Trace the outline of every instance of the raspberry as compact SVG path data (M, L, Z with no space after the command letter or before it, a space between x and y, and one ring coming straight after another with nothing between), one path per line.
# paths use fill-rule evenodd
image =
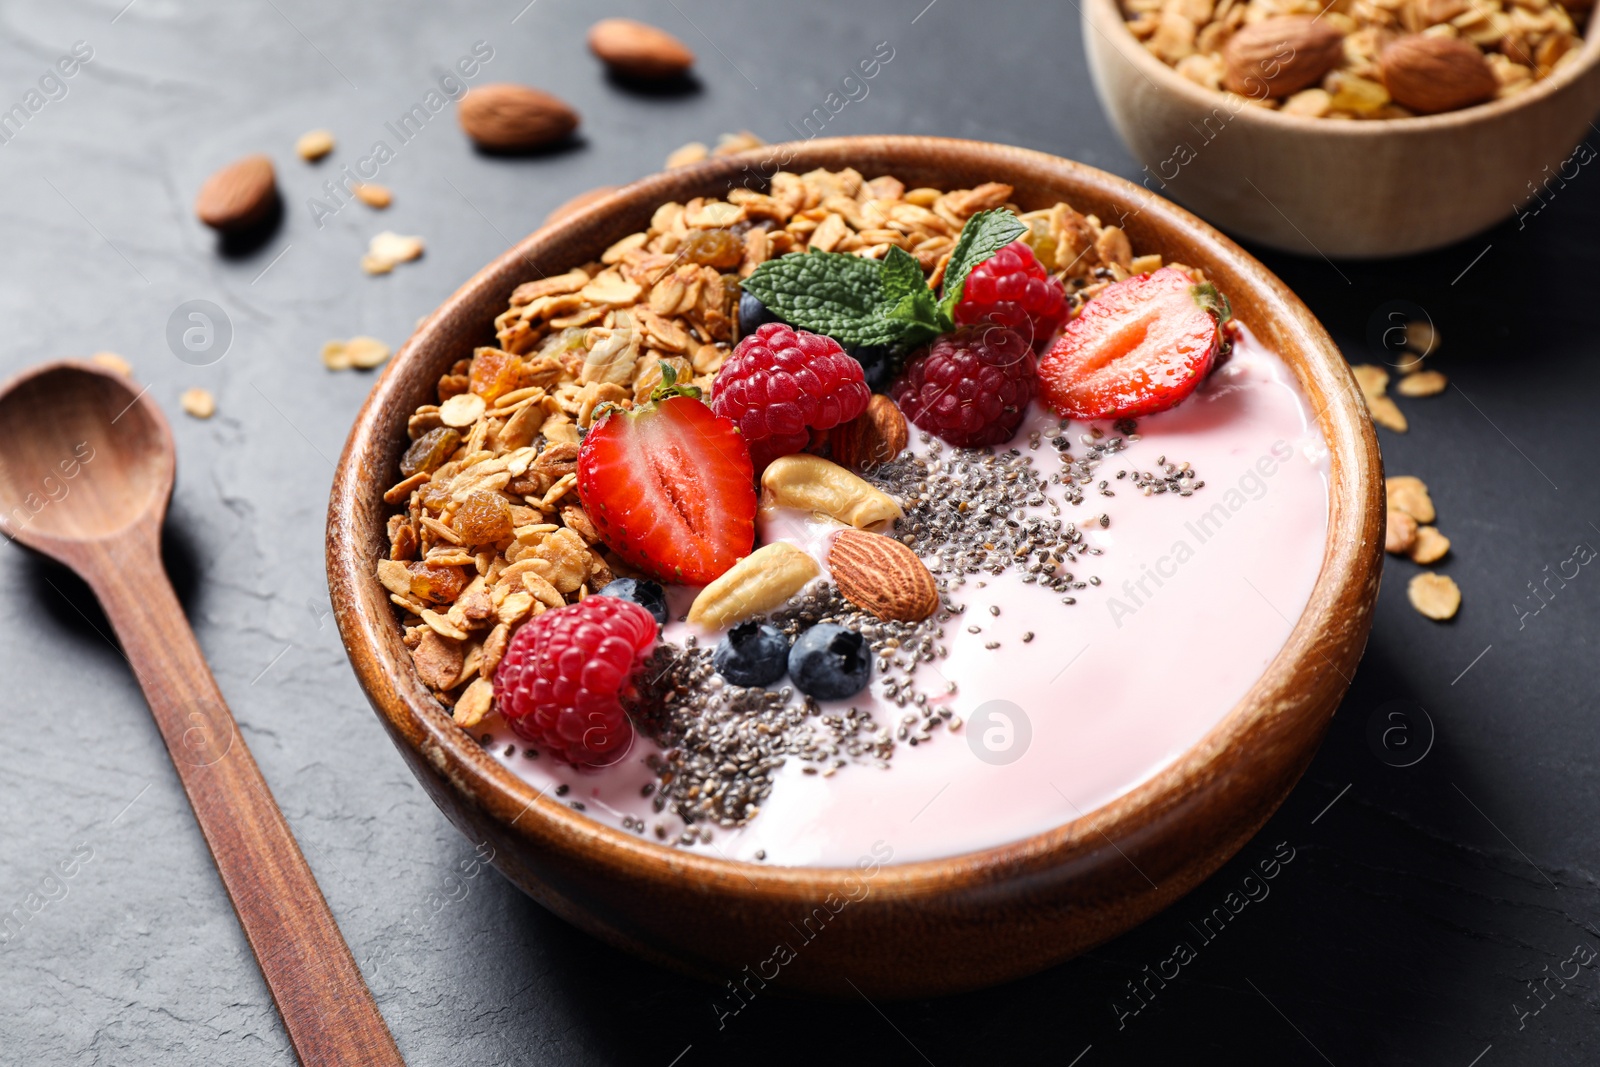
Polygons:
M711 405L716 413L737 422L758 472L777 457L802 451L811 440L811 430L822 431L852 420L864 412L871 397L861 366L834 339L770 322L743 339L727 359L713 381Z
M595 595L575 604L546 611L523 624L514 634L495 673L494 688L500 713L519 736L544 748L555 757L575 765L608 765L624 757L631 745L633 730L621 700L632 688L631 677L655 644L658 624L644 607L618 598Z
M1002 248L970 271L954 313L955 322L963 325L990 322L1018 331L1035 344L1047 343L1066 320L1068 313L1065 291L1060 281L1048 274L1025 241L1018 240Z
M908 364L892 395L908 419L920 428L958 447L978 447L1004 443L1014 435L1037 388L1036 360L1024 335L1006 328L991 326L978 328L970 327L941 337Z

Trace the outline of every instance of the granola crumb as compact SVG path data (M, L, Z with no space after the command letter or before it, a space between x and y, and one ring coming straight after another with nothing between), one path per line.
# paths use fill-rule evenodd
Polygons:
M369 369L380 365L388 359L391 353L390 347L378 339L368 336L357 336L346 340L333 340L326 342L321 351L322 362L330 370Z
M361 260L362 268L369 274L387 274L398 264L419 258L425 249L422 237L400 235L390 231L385 231L370 238L368 251Z
M1458 612L1461 602L1461 594L1458 586L1450 577L1432 572L1426 572L1411 578L1407 591L1409 601L1418 612L1435 621L1445 621L1453 618Z
M336 144L331 132L325 129L314 129L300 136L296 142L295 149L300 158L308 162L319 160L331 153Z
M209 419L214 415L216 408L215 399L209 391L198 387L192 387L184 391L180 398L180 405L185 412L193 417L200 419Z
M1408 553L1416 543L1418 531L1418 523L1410 514L1395 508L1390 508L1386 514L1385 550L1391 554L1402 555Z
M1435 395L1443 391L1447 385L1447 377L1437 370L1420 370L1402 378L1395 388L1399 395L1407 397L1422 397Z
M110 351L101 351L93 354L89 359L92 364L122 375L131 377L133 373L132 365L128 361L118 354Z
M373 183L358 183L353 188L354 195L366 205L379 210L388 208L391 204L393 199L392 192L385 186Z
M1408 551L1412 561L1424 565L1431 564L1441 559L1450 552L1451 541L1433 526L1427 525L1418 528L1414 542Z

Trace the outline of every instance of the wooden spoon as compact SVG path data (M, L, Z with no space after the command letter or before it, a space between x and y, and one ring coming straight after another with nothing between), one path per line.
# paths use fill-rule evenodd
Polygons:
M94 590L140 683L231 899L303 1065L403 1065L403 1061L300 850L236 727L164 571L159 549L160 532L173 484L175 465L172 432L158 408L123 377L88 364L67 361L43 365L10 382L0 395L0 531L74 569Z

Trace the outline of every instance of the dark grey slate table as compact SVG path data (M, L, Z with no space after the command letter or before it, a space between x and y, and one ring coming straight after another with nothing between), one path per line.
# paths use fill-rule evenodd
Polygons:
M676 145L743 128L780 140L884 40L894 57L825 131L928 133L991 139L1056 152L1133 178L1138 170L1102 119L1086 78L1074 6L967 0L796 4L629 0L600 12L566 0L341 5L294 0L204 4L164 0L30 1L0 8L0 109L19 103L79 40L93 56L72 78L44 84L39 109L0 148L0 373L55 356L121 351L173 419L181 460L170 533L172 567L202 644L409 1061L416 1064L1011 1063L1581 1064L1600 1058L1600 764L1594 716L1600 573L1587 564L1531 594L1582 545L1600 544L1595 483L1600 179L1591 166L1546 193L1542 211L1438 254L1376 265L1263 255L1361 362L1391 301L1422 307L1442 332L1449 393L1407 405L1414 431L1381 438L1391 470L1425 477L1457 550L1445 567L1466 592L1460 619L1439 627L1405 605L1406 565L1391 568L1367 656L1316 763L1270 825L1218 876L1141 929L1051 973L976 995L927 1003L822 1005L761 998L719 1029L712 990L618 954L553 919L488 870L469 875L472 850L424 798L368 711L333 632L322 567L322 520L333 460L371 379L323 371L317 353L325 339L369 332L394 342L465 277L575 192L651 172ZM0 943L0 1061L10 1064L292 1063L292 1054L132 679L83 586L11 546L1 546L0 911L27 915ZM536 160L479 157L443 113L402 146L386 130L481 40L494 50L478 79L527 81L560 93L584 113L580 145ZM192 192L218 162L261 149L277 158L288 204L283 226L262 247L224 256L190 215ZM698 91L644 98L607 82L581 44L592 18L635 13L676 31L700 52ZM397 151L381 173L398 198L386 216L351 205L318 226L307 203L321 181L384 139ZM175 359L166 338L170 314L191 299L221 306L233 330L226 357L206 367ZM426 258L375 280L356 268L367 237L383 227L426 237ZM1294 858L1225 925L1201 923L1274 851ZM294 137L318 125L338 133L340 154L315 171L292 157ZM219 413L207 423L179 414L177 395L194 384L216 393ZM1410 729L1404 757L1368 740L1396 722ZM1178 941L1194 956L1171 976Z

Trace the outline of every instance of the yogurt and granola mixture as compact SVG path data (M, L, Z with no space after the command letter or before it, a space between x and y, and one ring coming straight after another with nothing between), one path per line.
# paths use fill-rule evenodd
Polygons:
M480 348L439 381L439 401L413 413L378 576L398 609L419 675L459 723L518 774L589 815L659 841L753 861L843 864L888 833L901 859L941 855L1014 839L1073 818L1058 799L1089 809L1132 787L1195 740L1231 706L1281 644L1315 577L1325 522L1324 447L1289 371L1229 317L1226 300L1194 270L1133 253L1125 233L1065 204L1023 214L1002 183L943 193L849 171L775 175L768 190L661 206L647 231L619 240L596 262L520 286L495 324L498 346ZM1212 693L1192 712L1169 708L1188 683L1165 669L1117 683L1127 699L1116 715L1047 710L1075 675L1116 666L1128 641L1158 640L1191 595L1148 584L1183 519L1221 524L1266 476L1281 498L1204 549L1216 563L1250 567L1277 599L1271 615L1236 622L1241 648L1197 672ZM1034 761L987 757L996 695L1032 722ZM933 795L961 803L964 818L919 818ZM1080 632L1111 650L1102 663L1078 650ZM1171 610L1143 611L1160 594Z

